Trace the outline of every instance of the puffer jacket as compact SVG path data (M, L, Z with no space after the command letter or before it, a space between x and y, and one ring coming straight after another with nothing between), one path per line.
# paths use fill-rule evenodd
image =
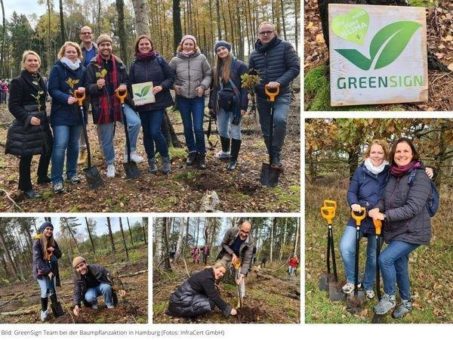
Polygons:
M49 93L53 100L52 99L51 113L50 118L52 126L62 126L60 125L72 126L81 125L82 121L79 107L77 103L71 105L67 102L69 97L74 95L74 91L79 87L85 87L85 68L81 65L77 70L73 70L60 61L57 61L52 70L49 77L49 81L48 85ZM87 117L85 111L85 123Z
M212 268L207 268L194 274L181 285L177 289L170 297L170 301L168 309L168 314L181 317L195 317L199 315L205 314L213 310L216 305L226 317L230 314L232 307L225 302L221 297L215 286L215 276Z
M353 204L358 204L363 207L368 211L374 208L382 197L386 183L389 177L389 166L387 165L382 172L377 175L370 172L363 163L356 169L350 182L347 197L349 207ZM362 222L360 228L361 232L367 235L375 235L375 229L371 218L367 216ZM355 222L351 217L348 222L348 226L356 226Z
M429 177L426 174L424 169L417 169L415 177L411 185L408 182L409 172L401 177L390 176L389 180L385 188L383 199L381 199L378 205L380 211L383 211L386 217L383 229L384 240L388 243L395 240L402 241L414 244L429 244L431 237L431 221L427 207L427 202L431 194L431 186Z
M201 86L205 89L208 89L211 83L211 67L205 56L199 52L197 52L189 56L179 53L174 57L171 60L169 64L172 69L176 72L175 88L176 94L189 99L197 97L196 88Z
M261 78L261 81L255 88L257 95L262 98L266 98L264 90L264 85L272 81L276 81L280 83L280 94L284 94L290 91L289 86L291 82L300 74L300 62L296 52L291 44L277 37L276 37L267 44L265 46L258 40L255 45L255 49L251 54L249 60L249 69L255 69L259 74Z
M246 240L241 244L239 252L239 256L241 259L241 274L246 275L251 267L252 263L253 255L254 242L250 234L249 234ZM230 247L234 242L239 235L239 227L235 227L230 229L226 232L221 245L221 250L216 259L220 259L226 254L233 255L233 251Z
M62 254L56 241L54 245L54 252L53 254L55 258L51 262L45 261L40 239L35 239L32 247L33 251L32 262L32 275L34 279L41 279L46 276L51 272L55 275L56 281L56 286L61 286L60 279L58 263L57 259L61 258Z
M79 274L76 271L73 278L74 291L73 292L73 302L74 306L76 305L81 306L81 302L84 301L84 296L88 289L87 284L84 278ZM92 274L99 283L106 283L113 286L113 282L107 269L100 265L92 264L88 265L88 272Z
M12 125L9 129L5 149L5 153L20 156L24 156L49 153L52 147L53 139L45 109L47 93L45 82L40 75L35 80L30 73L24 69L19 76L11 81L11 88L8 106L9 110L15 119ZM30 125L30 121L33 116L39 118L41 122L39 126Z

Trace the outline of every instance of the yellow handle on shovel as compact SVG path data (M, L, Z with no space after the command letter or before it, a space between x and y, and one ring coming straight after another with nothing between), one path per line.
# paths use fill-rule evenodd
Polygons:
M321 213L322 217L326 220L328 224L332 224L335 216L335 209L332 207L328 207L324 206L322 207L321 208Z
M358 227L360 226L362 221L366 218L366 209L363 207L361 207L361 212L360 214L354 211L351 211L351 215L354 220L355 220L356 224L357 228Z
M323 205L325 207L333 207L334 209L334 211L336 211L337 205L336 201L332 200L324 200Z
M119 90L115 91L115 94L116 96L119 100L121 104L124 104L125 100L125 99L127 96L127 90L121 91L117 91Z
M280 89L280 87L279 86L274 88L270 88L268 84L266 84L265 87L265 93L267 97L268 97L270 102L275 102L275 98L279 95Z
M83 93L79 91L75 91L75 97L77 100L79 106L83 106L83 103L86 97L86 93L84 91Z
M381 235L382 225L382 221L377 219L373 219L373 223L375 228L376 234L376 235L380 236Z

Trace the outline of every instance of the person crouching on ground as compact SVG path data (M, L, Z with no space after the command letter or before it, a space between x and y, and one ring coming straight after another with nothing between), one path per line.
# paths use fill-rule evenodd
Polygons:
M177 288L175 292L171 294L168 309L166 312L167 315L178 317L192 318L212 312L216 306L221 310L224 316L236 315L237 311L225 302L221 297L216 287L216 282L222 279L226 271L226 265L223 261L218 261L212 267L208 267L200 271L193 274Z
M115 306L114 298L115 294L113 287L113 282L110 274L107 269L100 265L94 264L87 264L86 259L80 256L76 256L73 261L73 267L75 271L74 280L74 284L73 301L74 305L73 312L76 317L81 313L81 304L83 301L86 306L91 306L92 309L98 309L98 304L97 297L102 295L105 303L108 309L113 309ZM123 290L119 290L118 292L122 297L127 293Z

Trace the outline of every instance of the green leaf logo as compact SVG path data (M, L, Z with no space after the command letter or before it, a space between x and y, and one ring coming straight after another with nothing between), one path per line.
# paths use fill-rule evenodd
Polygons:
M141 93L141 97L143 97L147 95L150 90L151 86L146 86L142 88Z
M135 93L133 94L137 97L142 97L140 93Z
M374 69L380 69L387 66L396 60L404 50L414 34L422 25L419 23L412 21L400 21L388 25L381 29L373 38L370 45L370 58L368 58L355 49L336 49L336 51L362 70L369 70L374 62Z

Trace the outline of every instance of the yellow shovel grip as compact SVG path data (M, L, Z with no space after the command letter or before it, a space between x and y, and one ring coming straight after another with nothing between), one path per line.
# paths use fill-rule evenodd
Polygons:
M351 215L354 220L355 220L357 228L366 217L366 209L363 207L361 207L361 211L360 213L353 211L351 211Z
M377 219L373 219L373 225L374 223L376 233L378 236L381 235L382 225L382 221Z
M336 201L332 200L324 200L323 205L323 206L328 207L333 207L336 212L337 205Z
M270 102L274 102L276 97L277 97L280 91L280 87L272 88L269 87L267 83L265 86L265 93L267 97L268 97Z
M121 92L117 90L116 92L115 90L115 94L116 96L119 100L122 105L125 101L126 96L127 98L127 90L123 91L121 91Z
M332 207L328 207L324 206L322 207L321 208L321 213L322 217L326 220L328 224L332 224L335 216L335 209Z
M78 103L79 106L83 106L83 103L86 97L85 92L82 93L78 91L75 91L75 98L77 99Z

